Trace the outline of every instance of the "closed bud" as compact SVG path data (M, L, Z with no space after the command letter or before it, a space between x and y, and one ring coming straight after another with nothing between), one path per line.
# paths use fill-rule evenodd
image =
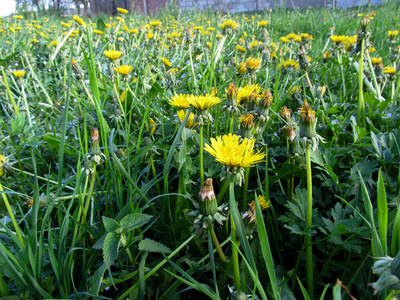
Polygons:
M215 195L211 178L208 178L200 189L199 196L200 199L199 210L201 214L207 216L211 216L218 212L218 208L217 201Z

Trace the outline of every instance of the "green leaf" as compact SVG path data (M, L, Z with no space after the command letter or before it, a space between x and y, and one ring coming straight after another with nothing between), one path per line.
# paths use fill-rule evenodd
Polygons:
M297 276L297 280L299 284L301 290L304 298L306 300L310 300L310 298L305 288L298 277Z
M115 233L111 232L107 234L107 235L104 242L103 252L103 256L104 262L108 268L109 267L110 267L114 262L117 257L120 240L119 238Z
M398 206L395 218L393 224L392 238L391 245L391 254L393 257L396 253L400 253L400 210Z
M108 232L113 232L119 228L120 228L120 224L116 221L110 218L103 216L102 217L103 223L105 228L107 231Z
M120 222L121 227L123 228L125 232L129 231L133 229L141 226L149 222L152 217L152 216L146 214L138 213L134 213L124 217Z
M97 25L97 29L103 31L105 30L106 26L103 20L99 18L96 23Z
M159 253L167 253L167 254L172 252L172 250L164 245L160 243L150 239L145 239L140 242L138 246L140 251L145 251Z
M387 255L387 238L388 216L388 207L385 186L383 180L382 174L380 169L378 174L377 191L377 201L378 213L379 235L383 249L385 255Z
M0 66L7 66L9 65L11 60L20 53L18 52L20 51L16 52L15 52L9 55L3 59L0 59Z

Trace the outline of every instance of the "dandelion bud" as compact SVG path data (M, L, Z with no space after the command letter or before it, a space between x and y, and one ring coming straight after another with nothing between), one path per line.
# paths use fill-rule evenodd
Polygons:
M78 80L81 80L83 76L84 71L83 70L80 66L78 62L77 62L75 58L72 58L72 67L74 71L74 72L76 75Z
M252 133L255 125L255 117L253 114L249 113L239 119L241 126L241 134L242 138L250 138L252 137Z
M293 126L289 125L291 126L285 126L283 129L287 138L290 143L294 140L296 136L295 132L293 128Z
M246 231L246 235L249 236L252 234L256 226L255 204L255 203L253 200L252 202L248 204L249 208L245 211L247 212L242 213L242 218L244 227Z
M99 152L99 134L98 129L93 127L92 129L91 127L91 150L93 154L98 154Z
M214 215L218 210L217 200L216 199L211 178L208 178L200 189L199 195L200 201L199 210L201 214L207 216Z
M312 110L309 106L307 100L304 100L304 102L300 112L300 131L299 136L304 137L311 138L316 136L316 126L317 120L315 117L315 111Z
M265 91L260 95L260 99L258 104L257 113L261 116L267 117L268 116L269 108L270 108L272 104L273 98L272 94L270 90L266 90L268 91Z
M226 106L229 107L237 107L237 102L236 98L237 94L237 88L233 82L231 82L228 87L227 92L227 99Z
M305 49L304 45L301 44L299 48L299 50L298 55L300 68L304 70L307 70L311 65L308 59L307 53Z
M285 106L284 105L281 109L280 116L288 123L292 122L291 121L291 114L290 109L289 109Z

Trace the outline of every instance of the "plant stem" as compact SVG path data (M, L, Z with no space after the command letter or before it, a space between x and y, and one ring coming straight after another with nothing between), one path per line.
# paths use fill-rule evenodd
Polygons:
M364 44L365 42L364 37L361 42L361 52L359 62L359 70L358 74L359 84L358 108L357 117L357 122L360 126L364 128L366 127L365 110L365 106L363 94L363 71L364 51Z
M2 193L1 194L2 197L8 213L14 228L17 236L23 246L25 246L25 244L21 234L17 223L13 212L7 197L6 194ZM4 190L2 185L0 182L0 192L4 192Z
M249 180L250 168L248 167L249 168L245 168L245 180L243 189L242 206L242 211L245 211L247 207L247 202L248 186Z
M96 163L93 163L93 171L90 184L89 191L87 195L86 201L84 209L81 223L84 224L86 223L86 218L89 207L90 202L93 191L96 175Z
M215 247L219 256L224 263L228 262L224 253L219 242L215 233L214 228L213 226L209 226L209 229L212 240Z
M310 145L307 141L306 152L306 158L307 180L307 203L306 224L306 228L312 225L312 175L311 170L310 149ZM305 239L306 241L306 262L307 284L307 290L310 297L312 300L314 297L314 289L313 272L312 249L312 239L311 235L306 235Z
M149 156L149 162L152 172L154 178L157 179L157 176L154 164L153 156L151 153ZM161 194L161 191L157 180L156 182L155 182L158 193L159 194Z
M3 67L1 67L2 75L4 84L6 88L7 92L8 95L14 109L15 114L18 115L19 115L19 110L17 105L16 104L12 95L12 93L8 84L7 78Z
M346 84L344 72L343 68L343 64L342 57L341 53L338 53L338 60L340 67L342 80L343 92L343 98L345 98L347 93L346 88Z
M201 187L204 183L204 177L203 160L203 150L204 152L203 145L203 125L201 125L200 128L200 158L199 156L200 164L200 185Z
M234 273L234 280L235 290L237 291L241 290L240 272L239 265L238 248L240 245L240 243L237 238L237 234L236 229L232 215L231 216L231 235L232 243L235 245L232 245L232 250L231 263L233 267ZM230 201L232 201L231 205L236 205L236 203L234 193L234 181L233 177L232 177L229 183L229 187Z

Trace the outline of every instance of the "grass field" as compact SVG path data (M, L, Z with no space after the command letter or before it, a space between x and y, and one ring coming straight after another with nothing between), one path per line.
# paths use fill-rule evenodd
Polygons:
M15 295L18 299L207 299L350 299L350 295L361 299L397 299L400 289L400 212L399 208L400 164L399 98L400 88L399 4L391 1L378 7L337 10L317 8L298 10L279 9L249 14L228 15L212 11L182 12L171 6L151 18L127 13L121 8L117 17L101 16L97 18L40 16L28 13L0 19L0 129L0 266L0 297Z

